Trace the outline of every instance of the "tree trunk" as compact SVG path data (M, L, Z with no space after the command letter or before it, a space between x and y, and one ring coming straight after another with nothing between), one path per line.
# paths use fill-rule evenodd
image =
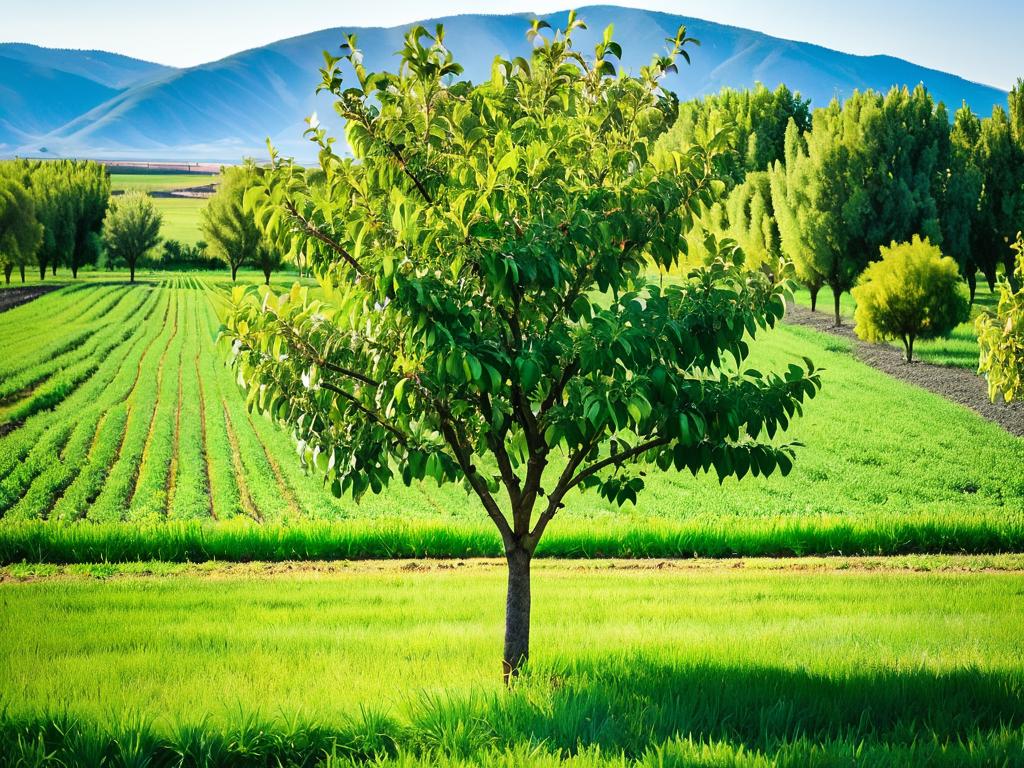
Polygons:
M129 264L130 274L130 282L133 283L135 282L135 263Z
M975 299L977 287L977 281L976 272L969 268L967 269L967 282L969 287L970 301L970 305L973 306Z
M264 272L265 278L265 285L268 286L270 285L270 278L271 274L269 270Z
M45 279L46 271L46 261L39 263L39 269L40 281L43 281Z
M907 363L912 362L913 349L914 343L914 336L905 336L903 340L905 348L905 359Z
M57 264L55 260L51 265L52 274L55 278L57 271Z
M73 275L73 279L77 279L78 266L74 263L71 267L72 275Z
M531 606L530 567L531 554L520 546L507 553L508 573L505 638L504 643L503 676L507 685L519 674L529 657L530 610Z
M818 294L820 290L820 285L818 286L812 286L809 288L811 301L811 311L814 312L816 311L816 306L817 302Z
M835 326L841 326L842 324L840 310L840 301L842 290L837 290L835 286L832 287L834 299Z
M22 283L26 282L25 281L25 264L19 265L20 278Z
M10 278L13 270L13 266L7 263L4 267L5 284L10 284Z
M231 267L231 276L232 282L236 281L237 270L237 266L233 265Z

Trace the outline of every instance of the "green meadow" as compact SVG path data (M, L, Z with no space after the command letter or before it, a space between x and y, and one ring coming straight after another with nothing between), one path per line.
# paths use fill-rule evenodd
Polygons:
M4 618L0 626L0 674L5 712L0 747L9 755L25 755L37 747L72 767L108 756L113 764L378 765L543 765L567 758L571 765L906 765L1018 765L1024 758L1024 669L1018 643L1022 620L1020 556L997 558L923 557L883 560L838 559L793 561L537 563L534 575L534 656L528 676L507 693L497 673L504 579L503 561L176 566L154 564L60 569L19 567L0 570Z

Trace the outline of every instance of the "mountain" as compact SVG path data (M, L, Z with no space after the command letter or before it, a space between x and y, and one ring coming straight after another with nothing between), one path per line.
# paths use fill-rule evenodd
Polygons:
M109 101L124 91L149 79L172 72L172 68L102 51L82 51L51 49L20 43L2 43L0 47L0 147L21 145L60 128L89 110Z
M328 97L314 95L323 50L337 50L344 32L356 32L368 69L392 68L407 25L399 28L329 29L285 40L192 68L176 71L136 61L137 69L105 60L103 67L84 64L73 70L66 51L49 63L50 68L92 80L90 88L72 89L77 100L41 109L50 128L31 131L22 151L33 152L42 146L56 154L153 159L198 159L232 162L245 155L263 156L268 135L285 152L306 160L313 156L310 145L302 139L303 119L315 110L326 123L333 112ZM608 6L592 6L579 10L590 29L576 36L578 49L589 52L606 25L615 23L615 39L624 47L623 67L636 72L683 23L703 44L691 52L693 63L665 82L684 99L715 92L726 86L745 88L761 82L772 88L782 81L819 105L857 90L924 83L935 97L955 109L964 100L982 114L1006 100L1006 92L888 56L854 56L807 43L784 40L749 30L669 14ZM531 14L489 15L470 14L429 20L424 25L445 24L446 41L472 80L487 79L494 56L524 55L530 50L525 35ZM0 89L0 120L11 113L5 93ZM565 12L542 16L556 26L565 22ZM46 49L37 49L32 65L44 67ZM18 93L34 90L12 80ZM105 98L99 87L116 90ZM53 124L74 111L64 123ZM0 121L0 144L5 140ZM82 57L102 55L87 51ZM9 55L0 45L0 57ZM25 53L21 64L31 63Z

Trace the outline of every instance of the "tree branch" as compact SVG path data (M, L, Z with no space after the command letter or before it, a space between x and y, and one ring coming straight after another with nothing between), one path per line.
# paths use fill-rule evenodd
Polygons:
M591 476L605 468L625 462L654 448L666 445L672 441L670 437L659 437L651 440L597 462L584 469L569 482L565 489L567 491L579 484Z
M301 224L304 231L315 239L325 244L338 254L360 275L366 274L361 266L344 246L309 220L302 216L293 202L289 201L285 204L285 208L291 216Z
M410 442L409 438L396 427L388 422L375 411L365 406L352 394L328 382L321 381L318 385L322 388L335 393L354 405L357 409L396 437L400 444L404 446L408 446Z

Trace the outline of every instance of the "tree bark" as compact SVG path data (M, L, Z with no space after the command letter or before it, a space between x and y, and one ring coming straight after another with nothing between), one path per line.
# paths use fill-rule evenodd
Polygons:
M820 290L820 286L809 287L811 302L811 311L814 312L816 311L816 307L819 290Z
M46 270L46 263L45 261L39 264L39 269L40 281L45 280Z
M78 266L73 264L71 268L73 279L77 279Z
M231 267L231 276L232 282L236 282L237 268L234 264Z
M914 340L914 336L905 336L903 340L905 348L905 359L907 363L912 362L913 349L915 338Z
M135 263L129 264L130 274L130 282L133 283L135 282Z
M13 270L13 266L7 263L4 267L5 284L10 284L10 278Z
M25 281L25 268L24 264L19 265L20 278L22 283L26 282Z
M57 264L55 260L51 265L52 274L55 278L57 271Z
M976 273L972 269L968 268L966 277L969 288L970 300L970 305L973 306L975 299L977 287L977 280Z
M842 291L833 287L834 304L835 322L835 326L841 326L842 324L840 310L840 300Z
M269 271L265 271L264 273L265 277L265 285L269 286L271 273Z
M506 623L503 662L503 675L506 685L516 678L528 660L529 650L530 617L531 601L530 570L531 553L519 545L507 552L508 575L506 613Z

